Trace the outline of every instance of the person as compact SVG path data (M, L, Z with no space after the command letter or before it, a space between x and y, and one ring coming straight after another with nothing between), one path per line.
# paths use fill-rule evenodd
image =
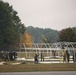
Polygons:
M76 61L76 51L75 53L75 63Z
M41 61L44 61L44 58L42 52L41 55Z
M63 53L63 63L66 62L66 50L64 50Z
M12 51L9 52L9 58L11 62L12 59Z
M73 61L75 64L75 54L73 50L72 51Z
M38 55L36 53L34 57L35 64L39 63L38 62Z
M69 62L69 57L70 55L67 49L66 53L67 59L68 64Z

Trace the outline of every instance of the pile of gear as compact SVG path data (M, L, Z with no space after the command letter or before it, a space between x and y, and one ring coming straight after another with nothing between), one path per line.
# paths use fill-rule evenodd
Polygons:
M2 60L3 61L14 61L17 57L17 53L14 51L9 52L7 51L3 51L1 52L0 53L0 57Z

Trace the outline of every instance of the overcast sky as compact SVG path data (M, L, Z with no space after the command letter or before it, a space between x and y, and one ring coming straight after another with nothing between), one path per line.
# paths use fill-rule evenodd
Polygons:
M76 0L4 0L2 1L7 1L7 2L14 7L12 8L18 12L18 16L19 16L22 22L23 23L24 23L26 27L29 26L31 26L43 28L49 28L57 30L59 30L70 27L76 27Z

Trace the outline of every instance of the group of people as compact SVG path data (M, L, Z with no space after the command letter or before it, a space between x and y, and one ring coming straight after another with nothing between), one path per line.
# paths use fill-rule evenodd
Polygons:
M68 50L65 50L63 51L63 63L68 62L69 63L70 60L70 55L72 55L72 60L73 60L73 62L76 62L76 52L73 51L73 52L70 52ZM35 64L38 63L39 54L35 54L35 56L34 56L34 62L35 62ZM40 54L41 61L44 61L44 57L42 53ZM71 51L72 51L72 50Z
M62 51L64 52L63 55L63 62L64 64L67 60L68 64L70 60L70 53L72 56L73 62L76 62L76 53L74 51L70 52L67 50Z
M34 59L35 64L39 63L38 62L38 60L39 54L35 54ZM43 60L44 62L44 58L42 52L40 56L42 62Z
M66 58L68 63L69 63L69 61L70 57L69 59L70 55L68 51L69 50L64 50L63 53L63 62L64 64L66 62Z
M9 52L7 51L4 51L0 52L0 57L2 60L3 61L12 61L16 59L17 57L17 53L14 51Z

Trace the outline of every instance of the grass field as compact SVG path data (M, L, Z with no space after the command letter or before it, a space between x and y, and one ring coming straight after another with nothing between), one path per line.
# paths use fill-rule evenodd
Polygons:
M36 64L32 63L28 62L30 63L27 62L26 64L14 65L0 65L0 72L28 72L41 71L76 71L76 63L58 63L44 64Z

